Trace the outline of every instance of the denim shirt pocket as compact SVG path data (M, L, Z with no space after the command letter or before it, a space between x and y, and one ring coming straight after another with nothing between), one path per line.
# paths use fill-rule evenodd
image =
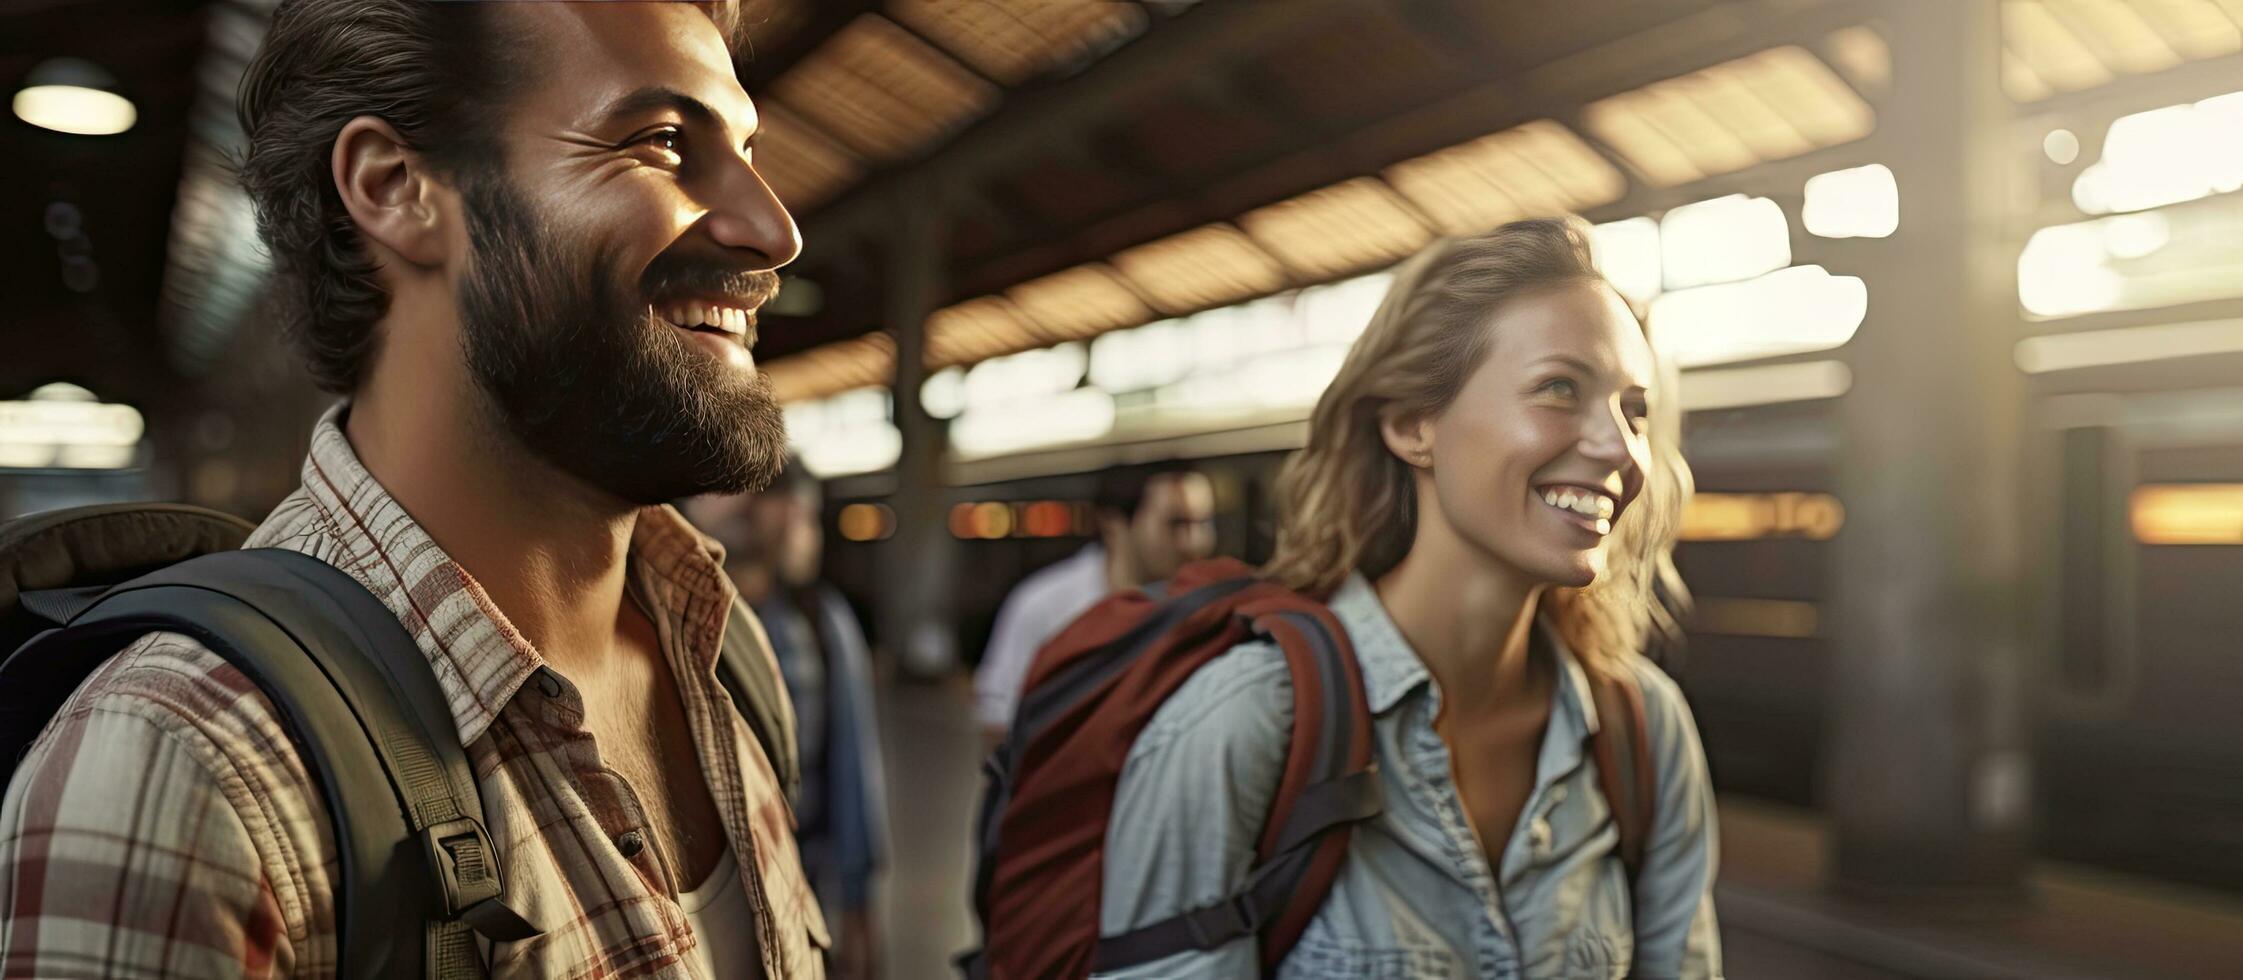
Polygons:
M1632 966L1633 952L1633 935L1628 932L1611 933L1584 929L1569 940L1565 954L1563 980L1625 980Z

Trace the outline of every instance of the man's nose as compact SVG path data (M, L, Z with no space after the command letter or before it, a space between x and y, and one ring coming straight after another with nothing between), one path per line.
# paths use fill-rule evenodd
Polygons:
M721 246L759 256L753 260L756 270L778 269L799 257L802 246L799 230L787 209L748 160L741 160L726 168L710 190L709 211L704 220L708 234Z

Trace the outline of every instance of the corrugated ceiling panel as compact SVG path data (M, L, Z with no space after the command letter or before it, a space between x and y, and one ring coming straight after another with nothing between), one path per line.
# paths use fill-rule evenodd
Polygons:
M819 132L802 117L787 110L777 99L766 99L758 105L761 127L755 155L757 167L783 203L795 211L815 208L864 176L864 162L837 142Z
M1039 346L1038 331L1008 299L992 296L973 299L936 311L927 321L926 362L930 370L975 363L985 359Z
M1539 120L1392 166L1382 173L1388 183L1445 233L1468 234L1487 230L1512 219L1577 211L1618 199L1626 188L1621 174L1571 131L1553 121Z
M1146 322L1154 318L1154 312L1109 268L1092 262L1017 285L1005 293L1022 315L1026 317L1041 341L1033 346L1093 336L1110 329Z
M1411 205L1376 178L1353 179L1242 215L1239 223L1252 238L1304 281L1323 280L1396 261L1410 254L1430 240L1432 233Z
M2152 73L2187 61L2226 56L2243 49L2243 3L2236 0L2005 0L2002 6L2005 57L2003 78L2006 90L2017 102L2035 101L2060 92L2080 91L2105 84L2120 75Z
M1785 45L1600 100L1583 109L1584 124L1654 184L1672 186L1860 139L1875 128L1874 110L1832 70L1803 48Z
M1283 268L1243 233L1231 225L1218 223L1184 232L1118 253L1109 262L1163 314L1183 314L1273 292L1287 285Z
M784 403L814 399L867 386L892 384L895 365L894 340L886 333L876 332L852 339L825 345L759 365L758 369L770 379L776 399Z
M999 91L950 58L879 15L866 14L849 25L773 83L774 94L818 127L863 156L886 163L907 158L989 110Z
M1021 84L1049 71L1087 63L1143 31L1148 21L1141 6L1127 2L1053 2L1049 0L891 0L887 10L898 20L995 81L1008 86Z

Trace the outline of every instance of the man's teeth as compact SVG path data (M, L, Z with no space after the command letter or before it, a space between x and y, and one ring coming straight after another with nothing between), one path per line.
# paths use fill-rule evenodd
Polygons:
M660 316L674 325L687 328L706 326L736 335L745 335L752 315L745 308L696 302L668 304L660 309Z
M1609 520L1615 516L1617 502L1610 496L1592 491L1563 487L1548 487L1540 491L1541 499L1551 506L1568 510L1595 520Z

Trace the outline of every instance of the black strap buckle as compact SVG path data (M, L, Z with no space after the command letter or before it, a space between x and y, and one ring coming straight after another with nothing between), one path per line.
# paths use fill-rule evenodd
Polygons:
M1249 893L1242 893L1217 904L1196 910L1185 917L1185 923L1198 949L1212 950L1237 939L1257 934L1262 926L1262 918Z
M445 921L464 921L471 929L495 941L520 941L541 934L541 930L502 902L503 881L491 840L480 822L469 817L435 823L420 833L428 863L442 892Z

